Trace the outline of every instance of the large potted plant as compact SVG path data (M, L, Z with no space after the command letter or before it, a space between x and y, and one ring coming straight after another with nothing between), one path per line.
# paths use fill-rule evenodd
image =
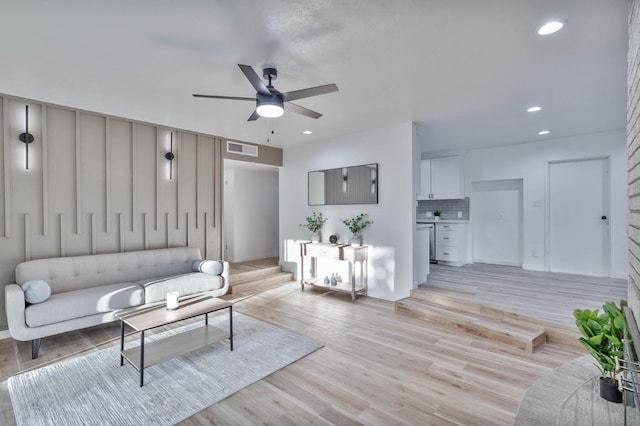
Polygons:
M308 228L312 233L312 237L311 239L312 243L317 243L321 241L321 230L324 224L329 218L324 218L322 212L318 212L314 210L311 216L306 216L306 223L299 225Z
M610 300L603 305L603 313L599 315L599 310L579 309L574 310L575 323L583 336L578 339L582 344L597 361L596 365L601 373L600 382L600 396L607 400L618 403L622 402L622 394L618 389L616 373L618 373L619 365L616 360L623 358L623 345L622 340L624 332L625 319L621 309L628 304L626 300L622 300L619 308Z
M348 227L352 234L351 245L355 247L358 247L362 245L362 239L361 232L366 228L374 222L367 219L367 214L362 213L351 219L341 219L342 223Z

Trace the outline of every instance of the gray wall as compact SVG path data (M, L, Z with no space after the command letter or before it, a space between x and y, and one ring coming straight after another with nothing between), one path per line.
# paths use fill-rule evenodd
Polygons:
M209 258L220 258L222 239L222 141L214 137L35 101L0 95L0 327L5 330L4 287L13 281L16 264L29 259L136 250L187 245L197 247ZM29 129L36 139L29 147L29 170L25 166L25 145L18 138L24 130L25 104L29 104ZM164 157L170 148L170 136L173 129L173 179L169 179L169 161Z
M640 0L631 0L630 4L629 31L628 80L628 103L627 140L629 160L628 169L629 221L628 225L629 245L629 303L637 319L640 320L640 149L640 19Z

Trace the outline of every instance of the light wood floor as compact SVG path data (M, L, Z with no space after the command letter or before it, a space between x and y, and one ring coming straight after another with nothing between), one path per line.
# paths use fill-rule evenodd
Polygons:
M301 291L298 283L292 283L236 302L233 309L325 344L324 348L275 373L184 421L183 425L229 424L238 425L271 424L276 425L329 424L494 425L511 425L524 392L540 377L560 365L585 353L581 350L549 344L530 354L452 329L423 321L395 311L393 303L362 297L351 303L349 295L324 292L308 287ZM108 325L43 339L40 359L30 360L30 344L9 340L0 341L0 379L4 380L20 371L84 350L97 350L94 345L111 339L111 345L117 344L118 325ZM0 425L14 424L5 381L0 387Z
M601 308L604 302L611 300L617 303L627 297L627 280L568 274L531 271L516 267L492 265L476 263L457 268L438 265L431 265L427 283L419 287L421 290L453 295L457 298L468 300L482 305L568 325L574 325L573 310L577 308L584 309L594 309Z

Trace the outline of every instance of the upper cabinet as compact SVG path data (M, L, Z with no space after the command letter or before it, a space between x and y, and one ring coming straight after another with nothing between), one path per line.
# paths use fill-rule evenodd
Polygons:
M463 157L459 155L455 155L421 160L420 178L421 188L420 195L416 198L420 200L449 199L459 199L464 198L463 181Z

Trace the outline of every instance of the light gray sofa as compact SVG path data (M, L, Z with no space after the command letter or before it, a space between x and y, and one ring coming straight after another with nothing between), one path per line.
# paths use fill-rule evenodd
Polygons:
M183 296L206 292L214 297L222 296L228 291L228 262L213 263L215 273L193 272L194 263L202 258L198 248L180 247L119 253L41 259L24 262L15 267L16 283L5 286L6 311L10 335L16 340L32 342L32 358L36 358L39 350L41 338L116 320L116 313L122 310L165 301L167 291L178 291ZM45 302L34 304L27 303L21 285L32 280L45 280L51 289L51 295Z

